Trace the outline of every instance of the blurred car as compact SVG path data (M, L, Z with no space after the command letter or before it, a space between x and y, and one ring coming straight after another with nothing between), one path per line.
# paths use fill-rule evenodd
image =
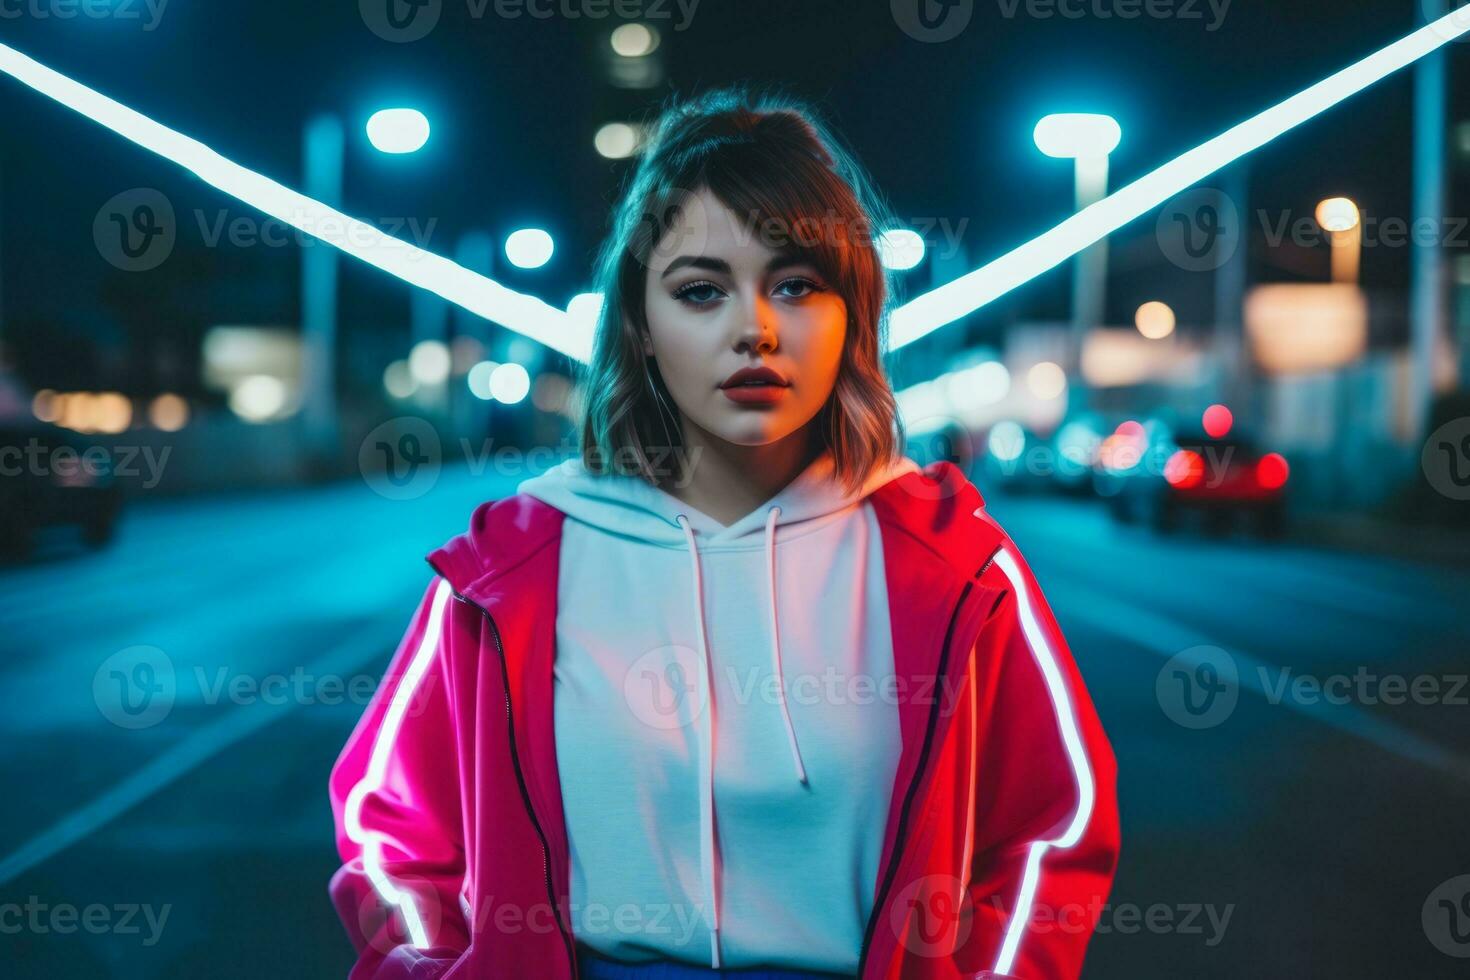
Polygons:
M104 446L87 444L70 431L41 422L0 421L0 553L10 557L22 557L30 552L37 532L47 527L72 526L79 530L83 542L98 548L112 539L120 507L120 493L114 477L111 454Z
M1213 436L1195 428L1174 432L1160 422L1128 421L1103 441L1094 475L1099 494L1107 499L1114 515L1123 522L1141 521L1160 531L1171 531L1187 519L1196 518L1209 530L1224 530L1234 521L1242 521L1262 536L1277 537L1285 531L1285 500L1290 465L1279 453L1263 451L1249 436L1237 433Z

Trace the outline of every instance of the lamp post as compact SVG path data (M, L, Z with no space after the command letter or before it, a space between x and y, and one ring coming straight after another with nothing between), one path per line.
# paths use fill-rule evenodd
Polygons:
M1332 257L1332 278L1335 283L1358 284L1362 243L1362 229L1359 209L1353 201L1344 197L1324 199L1317 207L1315 217L1321 227L1331 235Z
M1033 135L1036 147L1047 156L1075 161L1075 210L1081 211L1103 199L1107 195L1110 154L1121 142L1121 127L1112 116L1083 113L1063 113L1045 116L1036 125ZM1105 314L1108 239L1103 238L1078 254L1073 264L1073 292L1069 372L1074 392L1080 401L1085 400L1086 390L1080 371L1082 347L1088 330L1101 324Z
M302 247L301 309L303 357L303 384L302 415L308 452L316 459L330 464L339 453L336 377L338 250L313 240ZM303 182L306 195L340 211L345 150L345 131L340 117L329 113L310 117L303 130ZM429 135L427 119L415 109L388 109L375 113L366 124L369 142L382 153L412 153L423 146Z

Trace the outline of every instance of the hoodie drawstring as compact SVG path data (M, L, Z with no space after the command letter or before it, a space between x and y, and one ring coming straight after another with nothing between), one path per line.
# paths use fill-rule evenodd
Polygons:
M710 715L701 768L700 824L701 828L701 872L707 884L710 914L711 964L713 969L719 969L719 918L714 875L713 776L714 706L710 676L712 667L709 661L708 644L702 604L702 589L699 559L693 529L685 515L679 514L677 520L684 531L691 558L695 610L700 640L700 673L706 712Z
M680 513L676 518L684 532L691 559L694 604L700 640L700 672L706 709L710 715L702 762L700 814L701 828L701 870L707 884L710 913L711 967L720 968L719 947L719 911L716 897L713 812L714 707L711 677L712 670L702 598L702 581L695 533L686 515ZM767 514L766 543L772 647L772 662L782 714L798 780L805 785L807 779L787 705L780 652L776 600L775 563L775 527L780 508L774 505Z
M773 506L768 513L766 528L766 546L769 575L769 603L771 623L772 657L773 674L779 681L777 687L781 710L796 771L798 781L805 784L807 779L790 716L785 693L784 674L781 661L776 603L775 528L780 506Z

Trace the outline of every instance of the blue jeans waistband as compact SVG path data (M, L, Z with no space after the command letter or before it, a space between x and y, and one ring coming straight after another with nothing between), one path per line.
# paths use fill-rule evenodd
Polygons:
M733 969L712 969L665 959L641 963L631 963L613 959L592 950L579 941L576 945L579 972L582 980L707 980L718 977L735 977L744 980L838 980L844 975L826 972L817 972L786 968L761 967Z

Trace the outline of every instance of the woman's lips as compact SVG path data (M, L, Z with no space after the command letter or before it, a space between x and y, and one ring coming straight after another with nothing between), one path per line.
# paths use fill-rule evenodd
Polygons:
M756 384L752 385L734 385L720 389L728 398L737 404L753 406L774 404L783 397L789 386L770 384Z

